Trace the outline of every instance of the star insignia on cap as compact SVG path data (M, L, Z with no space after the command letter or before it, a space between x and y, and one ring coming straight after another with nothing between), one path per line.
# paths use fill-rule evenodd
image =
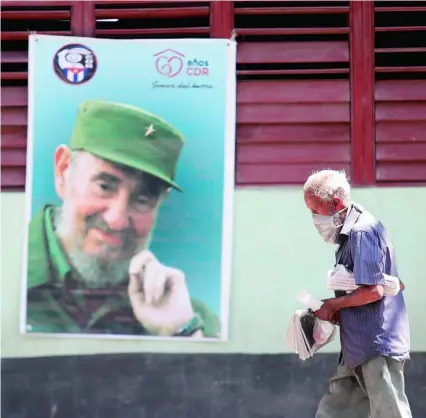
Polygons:
M153 124L150 124L149 126L144 129L146 129L145 136L148 137L152 136L156 131Z

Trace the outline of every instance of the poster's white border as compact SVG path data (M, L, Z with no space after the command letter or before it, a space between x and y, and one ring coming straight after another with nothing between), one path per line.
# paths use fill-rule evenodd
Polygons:
M236 75L237 43L227 39L226 99L225 112L225 131L224 136L225 140L223 200L222 235L222 246L221 287L221 340L226 342L229 338L229 322L230 300L232 280L233 240L233 225L234 211L233 204L234 200L235 178L235 159L236 137Z
M20 334L26 334L27 294L27 287L28 251L29 229L29 224L31 216L32 190L33 164L33 140L34 118L34 94L35 66L33 65L34 59L35 44L38 38L37 34L30 34L28 38L28 105L27 128L27 145L26 168L25 193L25 208L24 237L25 235L24 243L22 269L22 279L20 319Z
M166 337L99 334L49 333L28 333L26 328L27 298L27 277L28 257L29 223L31 218L33 161L34 94L35 68L33 64L35 44L41 38L61 38L66 42L86 43L88 38L47 35L30 34L28 41L28 113L26 174L25 221L24 243L21 286L20 333L28 337L84 339L101 340L123 340L185 342L191 343L202 342L212 342L217 343L229 341L229 319L232 265L233 225L233 210L235 171L235 142L236 120L236 51L237 43L229 39L159 39L133 40L120 40L124 42L135 42L164 44L168 46L173 42L186 43L226 43L227 47L226 67L226 89L224 147L224 174L222 232L221 295L220 308L221 332L219 338L208 338ZM107 42L111 39L89 38L93 42Z

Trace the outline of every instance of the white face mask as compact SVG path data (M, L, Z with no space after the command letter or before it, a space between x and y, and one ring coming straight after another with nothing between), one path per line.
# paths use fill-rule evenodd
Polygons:
M315 226L320 234L327 243L334 244L338 243L338 237L340 233L343 223L342 216L339 216L339 214L347 210L349 208L345 208L332 215L326 216L324 215L312 214L312 218Z

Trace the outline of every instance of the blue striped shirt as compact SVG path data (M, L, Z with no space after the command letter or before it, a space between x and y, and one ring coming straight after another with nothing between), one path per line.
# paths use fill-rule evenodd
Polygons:
M353 368L376 356L386 356L400 360L409 359L410 345L409 323L402 290L395 296L385 296L380 300L364 306L343 309L339 312L340 330L343 360L348 367ZM356 285L383 285L385 280L383 274L399 277L397 269L393 245L383 225L372 215L357 204L352 204L339 236L339 245L336 252L336 264L345 265L348 270L353 272ZM346 294L341 292L335 292L336 297Z

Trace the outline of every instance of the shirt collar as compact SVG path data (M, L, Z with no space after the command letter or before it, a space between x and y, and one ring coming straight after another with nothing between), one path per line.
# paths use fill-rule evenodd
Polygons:
M62 246L57 237L54 228L53 218L54 214L54 208L48 208L45 212L45 226L47 242L48 250L51 258L52 264L60 279L64 280L71 271L71 267L63 251Z
M352 203L348 210L348 213L343 224L342 229L340 233L340 235L344 235L349 236L349 233L357 221L359 217L364 210L362 207L354 203Z

